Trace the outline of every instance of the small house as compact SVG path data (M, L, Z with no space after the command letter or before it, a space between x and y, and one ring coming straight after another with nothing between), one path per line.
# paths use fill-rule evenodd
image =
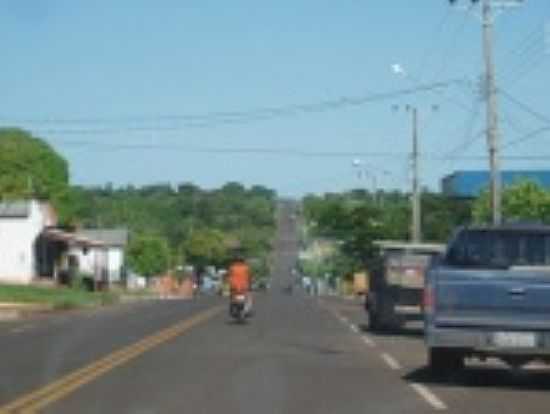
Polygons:
M84 274L93 275L96 281L105 283L109 285L123 282L124 275L125 255L125 251L128 240L128 231L125 229L86 229L75 232L75 236L79 239L86 240L93 240L94 244L83 250L77 246L72 247L69 251L69 255L75 259L78 265L79 272Z
M36 256L35 251L36 243L45 228L56 225L57 219L55 213L48 203L32 200L27 201L8 201L0 202L0 282L28 284L38 275Z

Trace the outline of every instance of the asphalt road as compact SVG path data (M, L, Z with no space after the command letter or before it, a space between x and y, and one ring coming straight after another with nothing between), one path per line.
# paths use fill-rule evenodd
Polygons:
M227 316L224 299L204 297L191 301L166 301L150 302L0 325L0 412L95 413L372 413L430 413L438 411L453 413L547 413L550 409L550 371L542 366L515 373L493 363L485 365L473 362L465 373L444 379L434 379L425 368L425 356L420 330L413 328L400 335L375 335L365 330L366 318L358 302L331 298L309 298L299 291L287 291L297 247L294 224L288 207L283 207L280 220L274 283L270 292L255 295L255 317L246 325L234 325Z

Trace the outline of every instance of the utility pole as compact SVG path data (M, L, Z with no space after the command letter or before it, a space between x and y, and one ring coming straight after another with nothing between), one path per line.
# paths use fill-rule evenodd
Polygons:
M500 167L499 144L498 112L497 103L497 93L494 58L494 42L493 38L495 14L495 9L501 11L505 8L519 6L524 0L471 0L472 4L481 3L482 13L481 13L483 45L483 53L485 69L484 78L484 95L486 102L486 136L489 155L490 177L490 195L493 225L499 225L502 221L502 213L501 209L502 201L502 187ZM458 0L448 0L452 5Z
M410 235L411 241L417 243L422 241L422 218L421 195L421 189L419 161L420 161L419 140L418 107L406 104L405 109L412 114L412 151L411 155L412 167L412 186L410 199L411 203L411 212ZM439 110L439 106L434 104L431 108L432 112L436 112ZM394 106L394 110L397 110L398 106Z
M500 225L502 220L501 205L501 200L502 196L501 191L502 186L500 169L499 148L498 123L497 104L497 95L495 77L495 69L493 51L493 35L494 19L492 9L492 0L483 0L482 7L483 45L485 68L485 85L487 121L487 142L489 153L490 175L490 188L493 225Z
M412 138L413 142L412 153L412 171L413 175L412 182L412 194L411 198L412 208L412 225L411 234L413 242L420 242L422 238L421 231L421 200L419 176L419 159L418 136L418 113L417 108L413 107L412 110Z

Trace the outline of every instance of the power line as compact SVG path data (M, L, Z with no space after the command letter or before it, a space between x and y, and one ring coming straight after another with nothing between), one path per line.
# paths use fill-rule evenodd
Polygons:
M512 147L530 140L535 138L544 133L550 131L550 126L546 126L532 131L525 135L516 139L509 141L503 145L503 149Z
M434 74L434 79L438 79L444 74L452 60L450 57L451 51L456 50L456 44L458 38L464 30L467 23L469 17L468 15L472 10L475 4L472 4L469 8L465 14L463 19L461 23L457 27L452 35L451 41L449 47L445 48L442 65L439 71ZM456 52L451 56L456 59Z
M473 107L470 111L469 117L464 125L465 131L463 142L453 149L447 152L446 157L450 159L453 159L455 155L466 150L471 145L484 134L484 130L480 132L474 136L472 136L473 129L475 125L477 119L481 111L481 107L478 105L477 107Z
M185 124L173 125L165 128L171 131L186 128L194 128L209 127L227 124L239 124L311 113L318 113L356 107L370 103L392 99L399 97L437 90L463 81L462 78L419 85L415 87L387 92L366 94L362 96L350 96L304 104L294 104L283 106L266 107L239 111L213 112L202 114L184 115L139 116L116 118L78 118L20 119L4 117L0 117L0 121L4 124L52 125L78 125L94 125L136 123L182 122ZM132 126L121 128L100 128L96 130L88 129L47 129L43 132L50 133L77 134L95 133L99 134L123 132L145 132L158 131L159 127Z
M524 78L528 74L538 67L538 66L544 62L546 57L543 52L532 56L528 58L524 58L520 64L514 69L510 70L503 75L502 78L505 82L509 82L509 84L514 85Z
M512 53L508 53L505 57L509 58L513 58L517 59L524 58L533 52L536 52L541 45L544 37L538 38L538 36L529 41L531 42L526 44L522 47L513 50ZM538 31L540 29L537 29L537 33Z
M502 96L506 99L514 104L538 120L546 124L550 124L550 117L542 114L533 108L529 105L521 101L506 91L501 88L500 87L499 91Z
M290 156L306 158L341 158L366 157L390 158L403 157L408 157L407 153L385 152L375 152L339 151L335 152L329 151L314 151L286 148L246 147L203 147L189 146L174 144L118 144L78 141L62 141L58 143L65 146L84 147L91 150L102 151L154 150L180 151L190 153L220 154L263 155Z
M542 45L544 38L543 30L541 29L544 19L536 25L535 29L525 36L516 47L510 49L507 53L503 55L503 58L514 58L520 61L517 67L510 66L500 74L505 78L511 77L511 74L516 74L519 70L523 69L526 61L531 53L536 51ZM536 57L540 56L538 53Z
M507 161L537 161L550 160L550 154L546 155L505 155L501 156L501 159ZM480 155L481 156L472 155L470 156L459 156L454 159L464 161L472 161L481 162L486 161L486 156ZM424 161L435 162L447 162L449 159L444 159L438 156L427 156L423 158ZM550 127L548 130L550 131Z
M515 47L510 49L507 53L502 56L505 57L511 57L522 56L526 54L534 49L538 46L538 42L541 40L538 36L542 34L542 32L539 25L535 29L527 35L519 45Z
M434 54L437 49L437 40L439 40L441 34L451 14L451 9L446 7L444 15L436 27L435 34L433 37L434 42L432 43L431 47L427 47L421 59L420 67L418 72L418 76L419 82L422 80L426 66L429 60Z
M469 107L459 98L455 95L451 95L449 96L446 92L439 89L435 89L428 91L434 94L440 96L443 100L452 104L456 107L468 112L470 111L470 107ZM418 77L406 72L406 76L403 77L413 84L417 85L421 84L421 79ZM457 80L454 84L465 88L465 84L470 83L466 78L461 80Z
M520 134L524 134L527 129L511 116L509 112L505 109L501 107L501 118L503 121L503 123L505 123L516 133Z
M85 148L89 150L110 152L115 151L146 150L158 150L179 151L189 153L197 153L227 155L248 155L293 157L304 158L342 158L349 159L354 157L375 158L385 158L407 160L410 154L394 152L334 151L315 151L287 148L249 147L232 148L228 147L197 147L180 145L154 144L117 144L77 141L66 141L61 144ZM502 159L509 160L543 160L550 159L550 155L544 155L540 155L503 156ZM425 161L447 162L450 158L432 153L424 153L420 158ZM452 159L466 161L481 161L486 160L486 156L456 156ZM532 132L520 139L525 141L550 130L550 126ZM503 147L507 148L520 142L519 139L508 143ZM481 132L475 137L483 136ZM391 173L386 166L385 170Z
M445 159L450 160L456 160L461 158L457 155L465 151L469 148L477 141L484 136L486 132L484 129L475 134L471 136L465 141L460 145L454 149L445 156Z
M534 67L541 63L544 59L544 30L540 22L531 33L527 35L521 46L510 51L506 56L513 57L519 61L519 65L515 66L508 66L506 70L502 73L503 79L515 81L514 83L518 81Z

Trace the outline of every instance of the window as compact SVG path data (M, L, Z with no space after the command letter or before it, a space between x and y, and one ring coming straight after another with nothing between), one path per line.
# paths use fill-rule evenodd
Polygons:
M550 256L549 252L550 240L550 233L508 230L495 231L491 230L467 230L460 233L451 246L447 258L447 263L452 266L471 267L507 268L513 266L541 266L550 265Z

